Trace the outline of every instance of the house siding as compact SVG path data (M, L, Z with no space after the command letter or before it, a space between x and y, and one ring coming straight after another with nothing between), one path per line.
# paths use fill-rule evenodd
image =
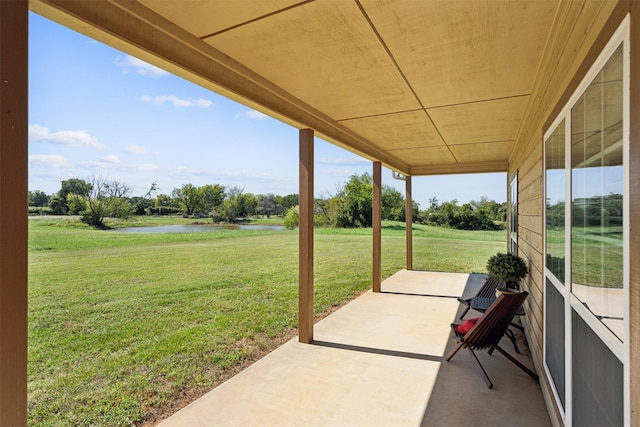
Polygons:
M527 110L527 122L520 128L509 162L509 177L518 172L518 253L527 261L530 273L523 287L531 294L525 305L527 315L523 318L528 327L527 335L532 356L541 377L541 383L553 423L559 426L563 423L543 368L544 247L543 232L543 135L565 104L593 62L624 17L631 9L631 2L603 2L585 1L562 3L558 11L538 74ZM638 316L632 315L632 352L634 347L633 330L638 330ZM630 199L640 200L640 190L637 183L631 192ZM638 272L632 272L631 290L637 282ZM638 406L637 393L632 393L632 408ZM640 302L640 292L635 298ZM640 305L632 302L632 308ZM634 242L630 252L634 253Z
M630 66L631 70L630 87L630 117L629 188L630 211L629 220L630 224L629 255L630 274L629 279L629 322L630 364L630 400L631 414L630 425L640 425L640 415L638 410L640 403L640 358L636 355L640 354L640 232L636 231L640 229L640 9L631 12L631 51Z

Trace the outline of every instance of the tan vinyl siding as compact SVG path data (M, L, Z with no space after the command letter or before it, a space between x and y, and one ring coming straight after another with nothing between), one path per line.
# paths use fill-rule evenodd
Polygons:
M629 243L630 285L630 334L629 338L630 346L630 405L632 409L630 425L640 425L640 416L636 408L640 408L640 358L636 355L640 354L640 233L636 230L640 230L640 120L636 119L640 116L640 54L636 53L640 51L640 13L635 12L631 17L631 74L630 83L631 97L630 114L631 118L630 127L630 150L629 187L630 213L629 217L631 230Z

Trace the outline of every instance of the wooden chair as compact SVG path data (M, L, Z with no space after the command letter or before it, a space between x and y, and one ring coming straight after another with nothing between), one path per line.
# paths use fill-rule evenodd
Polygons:
M519 309L528 295L527 292L512 294L505 294L499 297L495 303L488 309L466 333L462 334L456 331L458 325L452 324L452 328L459 341L446 358L447 362L462 348L467 348L472 357L482 372L487 385L490 389L494 386L474 352L474 350L478 350L489 349L489 354L492 354L494 349L498 351L537 381L539 380L538 376L532 371L517 360L498 345L506 330Z
M505 283L500 280L495 278L489 277L482 286L474 297L470 298L465 298L461 297L457 299L460 303L466 305L466 308L460 316L459 319L462 320L469 310L471 306L471 302L472 298L478 297L483 298L487 298L495 296L496 288L505 288Z

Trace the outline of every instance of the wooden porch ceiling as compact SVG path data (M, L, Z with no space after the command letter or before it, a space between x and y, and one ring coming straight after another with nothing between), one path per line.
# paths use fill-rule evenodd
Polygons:
M102 1L30 0L30 7L35 12L299 128L314 128L318 136L407 175L504 171L519 130L527 114L535 81L561 1L557 0L485 0L451 1L427 0L356 0L330 1L262 0Z

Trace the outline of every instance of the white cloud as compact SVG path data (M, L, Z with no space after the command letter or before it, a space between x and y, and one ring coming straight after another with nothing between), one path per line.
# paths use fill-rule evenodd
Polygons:
M133 164L123 165L122 169L131 172L141 173L145 173L154 172L160 170L160 166L150 163L142 163L140 164Z
M147 154L151 151L145 147L139 145L133 144L129 144L124 146L124 151L129 154L136 155L142 155Z
M172 95L162 96L151 96L145 95L140 98L143 102L148 102L157 105L161 106L167 103L173 104L174 107L181 108L189 107L206 108L210 107L212 105L212 101L203 99L181 98Z
M62 156L56 155L34 154L36 155L29 155L29 162L36 163L47 167L54 168L64 168L69 165L68 161Z
M267 118L268 118L268 116L258 111L254 110L249 110L244 113L246 117L257 120L263 120Z
M114 164L118 164L120 163L120 159L116 156L112 154L113 155L109 155L101 159L100 161L104 163Z
M157 67L143 61L127 54L125 57L118 56L115 61L115 64L122 69L124 73L134 72L142 76L156 78L170 75L170 73Z
M102 169L119 170L124 172L137 173L145 173L154 172L160 170L160 166L150 163L142 163L138 164L132 163L131 164L125 163L121 163L118 157L114 155L110 155L97 161L84 161L78 162L78 165L87 169Z
M102 170L107 169L114 169L118 166L112 162L108 162L101 160L97 161L78 161L77 165L86 169L98 169Z
M54 144L72 147L84 146L99 149L104 149L104 144L98 142L97 138L84 130L73 131L67 130L52 132L47 128L37 124L33 125L29 125L28 131L30 141L46 141Z
M196 169L185 166L175 166L166 170L168 176L180 181L194 181L194 183L203 182L216 183L220 183L224 185L231 185L243 187L257 183L262 185L275 184L279 185L284 184L289 184L292 180L286 176L277 174L256 172L247 172L243 171L237 172L233 172L229 170L210 170ZM293 180L294 185L296 180Z

